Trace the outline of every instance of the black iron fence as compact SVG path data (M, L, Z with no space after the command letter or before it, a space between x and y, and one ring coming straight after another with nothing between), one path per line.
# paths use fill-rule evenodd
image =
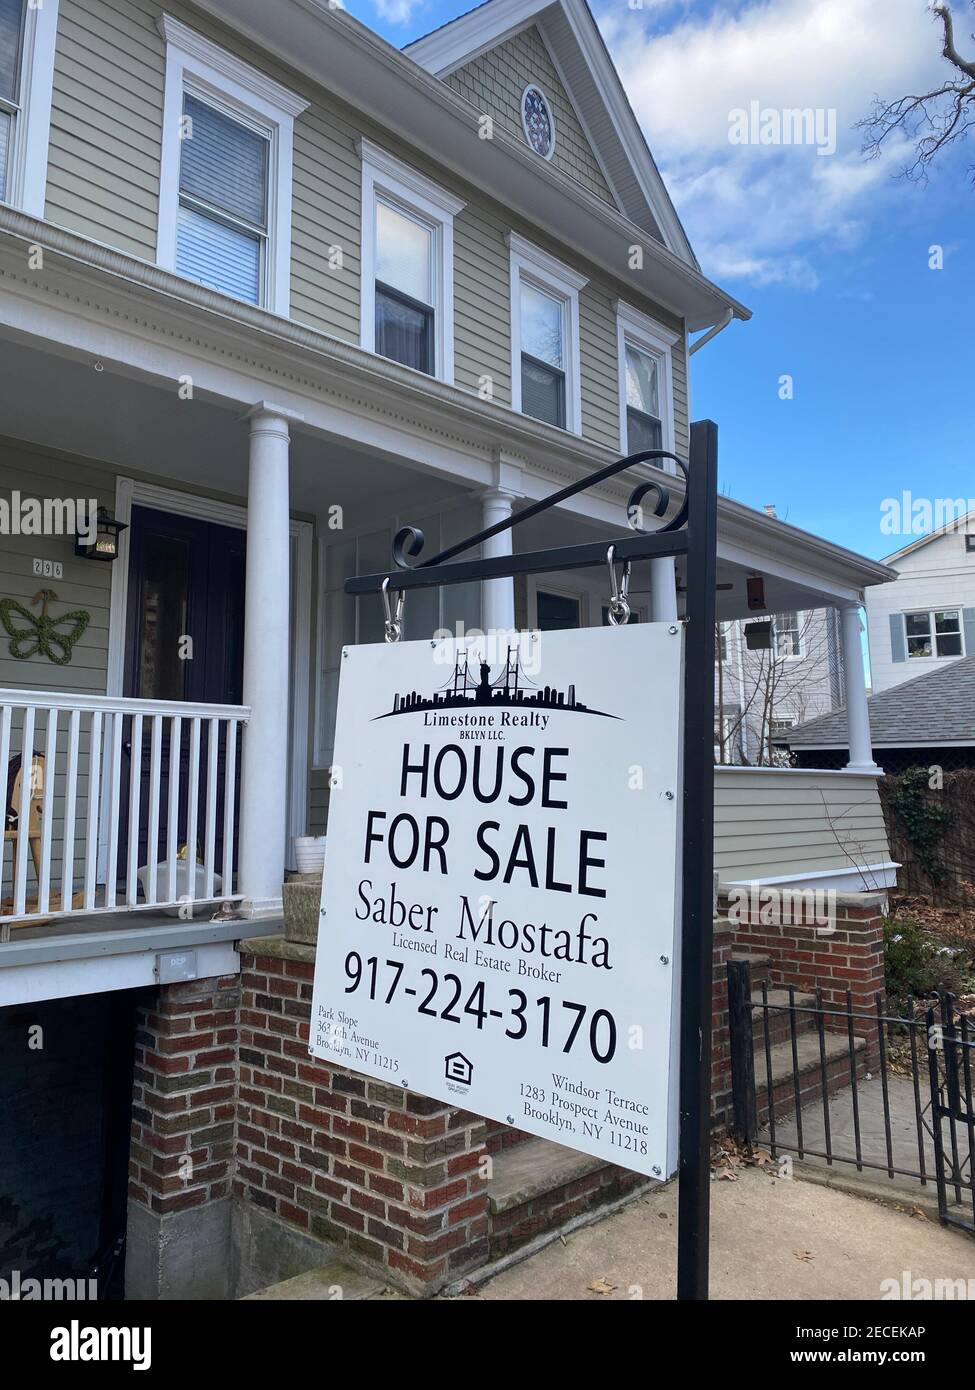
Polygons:
M728 962L728 990L734 1133L744 1143L766 1143L775 1158L783 1154L835 1164L850 1164L860 1171L937 1186L941 1219L975 1231L975 1189L972 1182L972 1156L975 1151L975 1114L972 1085L974 1031L966 1016L957 1016L952 996L940 996L924 1017L909 1018L886 1013L883 996L876 993L871 1008L856 1007L850 990L841 1005L825 1002L822 989L802 994L794 985L774 990L766 981L753 988L749 961Z

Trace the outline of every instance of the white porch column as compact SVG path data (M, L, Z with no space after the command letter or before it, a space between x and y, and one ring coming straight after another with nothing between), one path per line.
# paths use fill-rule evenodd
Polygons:
M513 577L482 581L482 627L486 633L514 630L515 625L514 588ZM510 518L513 510L514 494L502 488L488 488L482 495L482 520L484 529ZM512 555L512 533L510 529L482 543L482 552L485 559Z
M289 525L289 421L300 417L262 401L249 412L250 432L247 533L243 700L252 710L244 736L241 782L238 887L244 895L242 909L250 918L281 911L286 851L290 653L289 648L290 550Z
M651 620L655 622L677 622L678 614L675 563L672 557L659 557L651 560Z
M879 771L873 757L861 638L860 604L853 603L840 607L843 662L843 676L848 726L849 756L848 769L858 771Z

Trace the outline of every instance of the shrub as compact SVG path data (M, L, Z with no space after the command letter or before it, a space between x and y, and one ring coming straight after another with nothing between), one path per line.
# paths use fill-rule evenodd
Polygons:
M970 954L962 948L941 944L916 922L886 918L884 925L884 951L886 988L891 1010L913 1015L913 1000L940 991L958 994L966 992L971 986L974 962Z

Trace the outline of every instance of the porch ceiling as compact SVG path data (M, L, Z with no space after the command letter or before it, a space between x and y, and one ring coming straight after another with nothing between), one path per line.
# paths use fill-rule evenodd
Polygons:
M246 503L248 464L248 424L235 411L203 399L179 400L175 385L168 392L149 383L0 338L0 372L5 385L0 435L106 464L124 474L203 491L240 504ZM403 506L419 508L469 489L409 468L402 460L383 457L340 440L329 441L294 429L291 456L291 507L294 512L326 518L334 505L344 508L346 527L366 524L373 515L387 516Z
M199 394L192 400L180 400L175 381L165 387L108 362L101 371L91 361L44 351L19 339L0 337L0 367L5 385L0 435L86 458L130 475L185 486L240 503L247 501L248 425L237 409ZM746 578L756 573L765 577L768 612L807 608L859 600L865 587L897 577L891 569L725 498L719 498L717 608L722 621L748 616ZM397 514L419 518L433 506L471 493L473 481L410 463L395 454L360 445L335 435L296 426L292 432L291 507L297 513L327 520L331 506L343 507L345 528L356 529ZM629 488L615 482L515 530L514 548L524 550L611 538L623 528L583 515L579 509L587 504L603 515L621 514Z

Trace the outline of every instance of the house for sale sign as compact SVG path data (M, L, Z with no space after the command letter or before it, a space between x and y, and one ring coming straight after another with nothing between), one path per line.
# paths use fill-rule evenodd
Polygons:
M675 1023L682 631L675 625L658 624L522 635L504 644L488 638L349 647L342 659L310 1044L315 1056L652 1176L665 1177L674 1169L676 1112Z

